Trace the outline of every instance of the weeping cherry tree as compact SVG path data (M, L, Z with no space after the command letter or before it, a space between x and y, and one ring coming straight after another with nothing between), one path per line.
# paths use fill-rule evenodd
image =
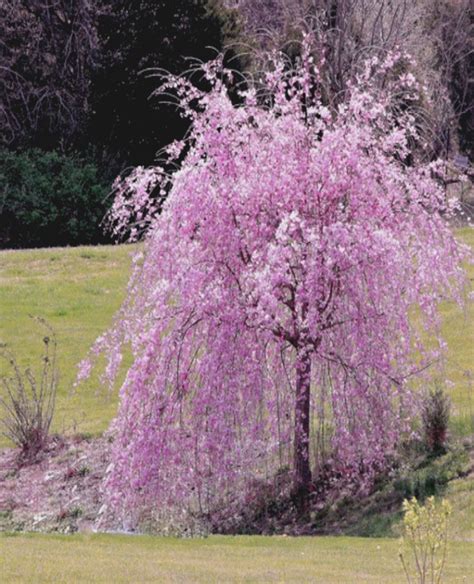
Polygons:
M230 99L227 88L233 73L222 68L220 59L202 68L211 90L204 92L182 77L167 76L161 88L164 95L174 95L193 126L187 140L170 145L166 165L138 170L119 184L110 222L118 235L127 232L132 241L145 229L144 243L135 259L127 297L111 330L98 340L92 352L108 351L107 375L113 379L121 361L123 348L131 345L134 359L120 392L120 408L114 424L113 455L105 485L109 507L125 518L143 505L190 508L203 514L245 495L249 480L273 475L286 464L291 470L294 493L307 494L313 484L315 463L314 435L322 387L330 406L331 450L342 476L366 487L384 467L416 413L416 399L410 388L411 379L437 360L443 350L442 340L425 348L422 340L438 331L438 303L447 297L462 303L464 278L460 263L467 252L456 240L447 223L456 206L437 185L435 177L443 171L441 163L407 163L417 138L416 124L408 106L417 99L418 88L405 66L407 57L396 54L366 62L348 92L347 100L334 112L323 106L318 93L318 69L306 42L299 63L291 69L281 56L275 56L262 84L242 90L238 106ZM172 177L165 170L173 159L182 162ZM164 203L148 193L167 195ZM82 365L83 375L90 367L90 360Z

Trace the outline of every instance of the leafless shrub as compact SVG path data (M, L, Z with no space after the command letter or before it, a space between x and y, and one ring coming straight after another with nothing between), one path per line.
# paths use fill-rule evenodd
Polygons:
M424 157L433 158L438 156L451 157L461 148L469 155L473 154L472 136L474 103L473 95L474 46L472 0L226 0L226 5L239 10L244 30L254 51L253 64L255 70L266 68L258 59L259 49L290 47L301 37L301 30L310 30L316 38L316 50L323 57L318 64L321 76L322 95L328 105L335 107L342 101L350 83L367 57L384 55L389 51L401 49L413 56L416 62L410 70L423 88L423 99L416 107L418 125L424 139Z
M5 375L1 379L4 392L0 399L0 405L3 411L0 420L4 435L14 443L21 451L20 455L23 460L32 460L46 445L55 408L55 404L58 382L58 371L56 355L57 351L57 343L55 333L51 327L44 319L35 318L46 329L47 333L43 338L42 371L38 378L30 368L21 369L14 354L6 345L0 345L0 355L7 363L10 370L10 375Z

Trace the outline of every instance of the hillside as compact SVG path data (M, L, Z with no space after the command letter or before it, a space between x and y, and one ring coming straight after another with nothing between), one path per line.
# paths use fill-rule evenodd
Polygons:
M449 499L454 508L450 536L452 540L447 576L447 582L465 582L472 565L472 543L474 539L474 491L472 447L474 397L472 385L473 341L473 303L465 314L450 304L442 306L443 330L450 350L446 369L455 384L449 389L453 402L452 435L471 445L471 461L454 451L409 473L404 480L389 480L363 500L340 499L328 502L313 518L313 533L370 536L370 540L358 537L283 538L211 536L204 540L187 541L172 539L79 534L68 538L66 549L64 536L0 534L0 559L6 582L74 581L108 582L112 576L115 582L146 581L178 574L186 581L306 581L311 581L315 572L327 582L400 582L400 572L397 557L401 497L420 489L432 489ZM111 394L102 387L98 375L72 392L77 364L86 354L93 340L106 329L121 303L130 269L130 257L137 246L105 246L0 252L0 339L10 344L22 365L37 365L41 343L41 331L28 315L41 315L53 325L58 334L61 377L54 431L70 436L65 440L58 437L52 443L47 454L38 464L16 468L13 451L3 448L0 452L0 531L88 531L94 526L102 503L100 488L104 471L108 463L107 440L98 437L107 427L115 413L117 402L116 388ZM458 231L460 237L474 248L474 231L466 228ZM130 554L141 559L123 570L118 559ZM280 529L265 517L260 533ZM260 529L254 516L252 530ZM60 547L63 562L56 563ZM84 568L84 557L93 571ZM266 505L266 514L272 503L271 497ZM474 277L474 268L470 266L470 279Z
M110 395L101 385L97 375L73 392L73 386L79 361L84 358L93 341L110 325L114 314L121 304L130 270L131 255L135 246L114 246L63 248L0 252L0 341L10 345L22 365L38 366L41 347L42 330L27 316L31 314L44 317L57 331L60 374L61 378L54 430L62 432L102 433L116 412L116 393ZM452 431L459 436L467 436L474 432L474 303L471 303L465 315L455 305L447 304L442 307L443 330L449 349L449 358L445 368L454 385L449 389L453 402ZM458 230L459 237L474 248L474 230L466 228ZM469 266L470 279L474 279L474 266ZM0 445L6 442L0 439Z

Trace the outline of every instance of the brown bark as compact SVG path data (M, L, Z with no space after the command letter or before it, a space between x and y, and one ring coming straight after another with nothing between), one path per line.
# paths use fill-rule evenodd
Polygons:
M298 353L296 365L296 390L295 413L294 456L294 489L297 494L305 494L308 492L311 480L311 473L309 451L310 425L310 392L311 360L310 354L306 349Z

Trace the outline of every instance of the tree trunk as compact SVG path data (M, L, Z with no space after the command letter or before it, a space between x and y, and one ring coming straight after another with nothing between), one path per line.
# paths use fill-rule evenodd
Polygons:
M308 492L311 480L311 475L309 451L310 427L310 396L311 356L309 352L303 349L297 356L296 367L296 391L295 414L294 455L294 489L296 493L304 497Z

